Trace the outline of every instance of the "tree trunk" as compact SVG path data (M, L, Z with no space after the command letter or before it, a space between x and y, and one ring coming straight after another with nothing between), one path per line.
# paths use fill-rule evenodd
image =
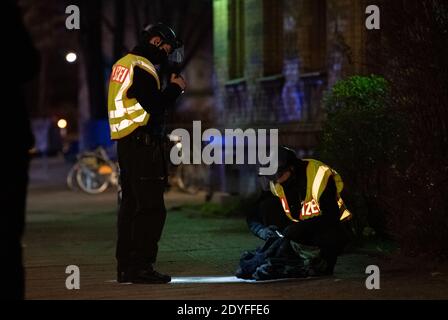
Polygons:
M84 17L81 17L81 50L84 58L86 71L89 94L89 102L92 120L98 120L107 118L107 112L105 96L104 69L104 64L102 52L102 46L101 25L100 21L102 4L100 0L96 1L80 0L81 5L80 10Z

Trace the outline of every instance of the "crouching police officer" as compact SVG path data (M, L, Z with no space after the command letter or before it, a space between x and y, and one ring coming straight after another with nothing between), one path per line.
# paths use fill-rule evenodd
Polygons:
M252 252L243 253L236 275L240 278L262 280L328 275L332 274L338 257L342 252L349 239L349 235L343 222L351 218L351 214L345 207L340 194L343 188L343 183L338 173L326 165L316 160L306 159L298 159L294 151L285 147L279 147L278 171L273 176L260 176L260 181L265 192L259 200L257 213L249 215L248 224L251 231L260 238L266 241L263 246Z
M283 233L286 228L294 223L283 213L283 209L281 204L276 196L272 194L268 187L268 189L262 191L255 202L255 205L252 210L248 212L246 219L247 224L251 232L257 237L263 240L267 241L268 239L278 237L278 235Z
M332 274L338 257L342 252L349 239L349 235L343 223L351 218L351 214L346 208L341 196L343 185L342 179L338 173L320 161L309 159L298 159L294 151L286 147L279 147L279 165L276 174L262 177L265 186L269 186L270 191L278 198L285 216L293 223L286 227L283 232L284 237L292 244L292 249L302 256L307 256L305 252L307 248L318 249L321 261L319 265L321 270L313 270L318 273L327 275Z
M161 76L158 72L168 61L169 56L174 54L182 46L172 29L160 23L145 28L137 46L129 53L114 64L109 83L108 109L111 138L117 141L117 147L122 195L118 216L118 232L116 252L118 282L147 283L166 283L171 281L171 277L157 272L152 268L156 260L159 240L165 223L166 213L163 195L166 182L166 172L163 146L164 138L165 115L168 108L172 107L187 85L182 77L172 74L165 88L162 88Z

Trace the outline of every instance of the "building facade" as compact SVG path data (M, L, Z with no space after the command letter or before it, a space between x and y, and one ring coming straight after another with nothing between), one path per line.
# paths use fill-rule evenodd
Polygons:
M325 115L322 108L322 99L324 92L338 80L350 75L365 73L366 48L365 44L366 34L365 24L367 3L363 0L213 0L214 35L214 87L216 108L221 116L219 125L226 128L279 128L279 143L291 146L302 156L311 155L318 142L318 137ZM235 171L237 186L229 186L228 182L224 183L226 189L253 189L242 185L241 178L247 174L252 177L254 173L240 167L228 170Z

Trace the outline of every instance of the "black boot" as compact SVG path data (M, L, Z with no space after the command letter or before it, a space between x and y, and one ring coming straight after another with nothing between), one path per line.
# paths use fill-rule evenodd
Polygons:
M117 282L120 283L126 283L130 282L129 275L127 268L122 268L118 267L117 270Z
M171 277L169 275L165 275L158 272L153 269L153 267L148 267L150 268L136 269L131 269L128 275L128 279L130 283L131 282L135 284L163 284L168 283L171 281Z

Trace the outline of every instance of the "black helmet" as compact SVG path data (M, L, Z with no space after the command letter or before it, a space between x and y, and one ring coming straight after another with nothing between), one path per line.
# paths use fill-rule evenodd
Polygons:
M288 147L284 146L279 146L278 151L278 165L276 173L268 176L259 174L259 176L264 178L270 181L274 181L281 177L285 171L286 171L292 166L294 167L297 163L298 158L297 160L296 152Z
M297 161L297 156L295 151L288 147L284 146L280 146L278 152L278 168L277 173L282 173L288 169L290 167L295 165Z
M156 36L160 36L165 43L171 45L173 51L181 47L182 47L182 41L178 40L176 34L171 28L166 25L161 23L152 24L148 25L143 29L142 34L142 40L147 43L152 37Z

